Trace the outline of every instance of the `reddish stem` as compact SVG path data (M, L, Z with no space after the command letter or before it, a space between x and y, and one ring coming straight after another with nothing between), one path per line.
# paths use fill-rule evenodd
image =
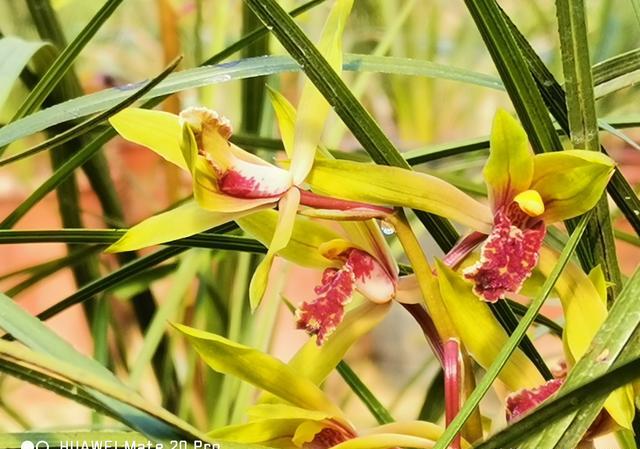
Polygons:
M342 200L313 193L313 192L300 189L300 203L303 205L320 209L344 210L357 209L367 209L381 212L387 214L393 213L393 209L391 208L353 201L346 200Z
M420 326L434 354L437 358L442 366L444 367L444 357L443 346L439 334L431 317L422 305L418 304L410 304L400 303L413 317Z
M487 238L487 234L481 233L476 230L458 242L444 257L443 262L449 267L453 269L461 262L483 241Z
M446 426L448 427L459 412L462 384L462 378L459 342L453 338L445 342L443 346L444 356L444 361L443 365L444 375L445 411ZM461 449L461 435L457 434L451 446L454 449Z

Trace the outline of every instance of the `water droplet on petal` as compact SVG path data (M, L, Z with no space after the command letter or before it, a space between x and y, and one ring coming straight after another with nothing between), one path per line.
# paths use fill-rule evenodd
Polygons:
M379 224L381 230L384 235L389 236L393 235L395 233L395 229L393 225L385 220L381 220Z

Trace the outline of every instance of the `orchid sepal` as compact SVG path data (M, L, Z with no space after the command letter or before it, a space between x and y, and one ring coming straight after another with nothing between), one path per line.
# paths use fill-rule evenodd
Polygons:
M492 218L490 209L450 184L438 178L426 174L394 167L342 160L317 159L306 180L316 192L341 199L357 201L374 205L406 207L427 211L453 220L485 233L489 231Z

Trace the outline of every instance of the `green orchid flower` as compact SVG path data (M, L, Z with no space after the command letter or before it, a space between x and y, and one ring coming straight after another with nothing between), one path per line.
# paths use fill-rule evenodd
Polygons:
M232 131L229 120L206 108L190 108L177 115L164 112L130 108L117 113L109 119L112 126L126 139L149 148L170 162L191 174L193 181L193 200L167 212L155 216L133 227L118 241L109 248L111 252L132 250L192 235L263 209L277 207L279 214L278 225L267 254L254 275L250 288L251 303L254 308L263 296L268 272L276 252L286 246L289 240L298 206L308 200L317 203L323 201L308 193L302 193L301 188L313 162L317 145L330 107L311 83L306 83L301 96L301 110L309 111L300 116L298 129L306 130L295 134L292 144L292 164L289 170L282 169L238 147L229 141ZM333 68L340 71L342 65L342 36L346 21L352 8L353 0L336 0L327 19L318 47ZM343 203L339 207L354 207L358 205Z
M582 150L568 150L535 155L529 148L526 135L520 124L505 111L498 111L494 120L491 136L490 155L483 172L488 187L490 207L483 205L449 184L433 176L397 168L355 162L318 159L306 179L314 191L337 198L365 202L371 204L414 208L437 214L467 226L474 230L448 255L448 262L454 263L461 260L478 245L482 243L479 262L465 272L465 276L475 283L474 292L483 300L494 302L510 293L517 292L536 265L540 248L548 225L580 215L593 207L601 196L614 170L614 162L604 154Z
M390 424L362 430L356 429L346 416L326 395L319 386L344 356L353 343L367 333L383 319L390 305L366 302L350 312L336 331L336 336L321 347L310 341L301 348L287 364L269 355L219 336L181 325L175 325L209 366L220 373L235 376L261 389L263 393L258 402L247 411L248 420L243 423L230 425L210 431L209 436L223 440L248 444L252 443L274 448L302 449L320 449L337 448L341 449L410 447L430 449L443 432L442 427L423 421L413 421ZM467 443L463 442L464 447L470 447Z
M559 298L563 308L565 323L563 335L566 369L553 379L546 382L530 360L517 348L498 377L509 393L504 402L508 422L517 420L554 395L564 382L567 372L587 351L591 341L606 318L606 283L602 270L596 267L588 276L575 264L570 261L554 286L554 294ZM460 343L480 366L488 368L493 362L508 338L507 334L484 302L477 300L473 283L463 277L464 267L455 271L441 261L437 261L437 286L425 300L444 342L455 341ZM585 438L589 439L617 428L631 429L635 411L633 387L629 385L615 391L607 398L602 415L596 422ZM549 248L541 247L540 260L536 270L537 276L544 278L550 274L558 259L558 254ZM529 279L522 292L537 291L539 279ZM454 347L451 354L447 354L445 344L445 359L456 360L458 347Z

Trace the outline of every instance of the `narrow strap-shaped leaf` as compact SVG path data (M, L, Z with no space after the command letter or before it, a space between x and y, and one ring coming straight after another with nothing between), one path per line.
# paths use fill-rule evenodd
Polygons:
M574 147L594 151L600 151L598 122L596 112L588 44L585 6L583 0L557 0L556 5L566 91L567 95L567 106L571 140ZM621 275L617 260L615 245L606 194L603 194L595 209L594 220L587 228L588 240L593 251L582 251L581 261L584 269L588 272L599 263L602 263L607 279L613 283L613 292L617 293L621 286ZM586 257L592 257L587 265Z
M520 49L541 93L550 111L564 132L568 135L570 134L569 123L564 91L553 75L517 28L510 20L507 14L502 14L516 40ZM623 213L638 235L640 235L640 219L636 211L640 210L640 199L628 182L621 173L619 169L616 169L607 189L612 198ZM606 153L605 149L601 146L600 150Z
M46 327L36 318L30 315L10 298L0 292L0 326L36 353L40 353L47 357L63 360L66 364L74 365L79 369L85 370L101 382L107 382L124 389L111 372L94 360L84 356ZM108 396L88 387L87 393L111 410L124 422L132 427L152 437L161 439L170 438L192 438L197 434L186 428L177 428L165 421ZM7 348L14 346L7 343Z
M556 150L562 148L560 141L554 129L546 108L531 73L523 63L523 59L519 49L505 22L500 9L494 0L465 0L466 5L482 36L513 104L532 144L534 151L539 152Z
M38 41L27 41L14 36L0 37L0 81L0 108L4 107L7 99L16 81L20 78L20 74L35 54L42 49L46 47L55 52L47 42Z
M24 201L0 223L0 229L12 228L28 211L48 193L54 189L74 172L75 169L81 166L95 155L105 143L113 137L115 131L109 128L97 136L87 145L68 159L56 169L55 173L38 188ZM175 68L180 60L176 60L161 73L149 82L133 95L142 96L169 75Z
M443 449L449 446L466 421L488 391L511 355L515 350L533 322L540 309L551 292L564 267L568 262L584 232L590 214L586 214L571 235L561 254L558 262L542 287L539 293L532 302L524 316L486 373L460 410L458 414L435 445L433 449Z
M74 61L85 46L115 10L122 2L122 0L108 0L78 35L71 44L67 45L61 52L35 87L29 94L13 117L12 121L25 116L39 108L45 100L72 66ZM4 150L0 149L0 156Z

